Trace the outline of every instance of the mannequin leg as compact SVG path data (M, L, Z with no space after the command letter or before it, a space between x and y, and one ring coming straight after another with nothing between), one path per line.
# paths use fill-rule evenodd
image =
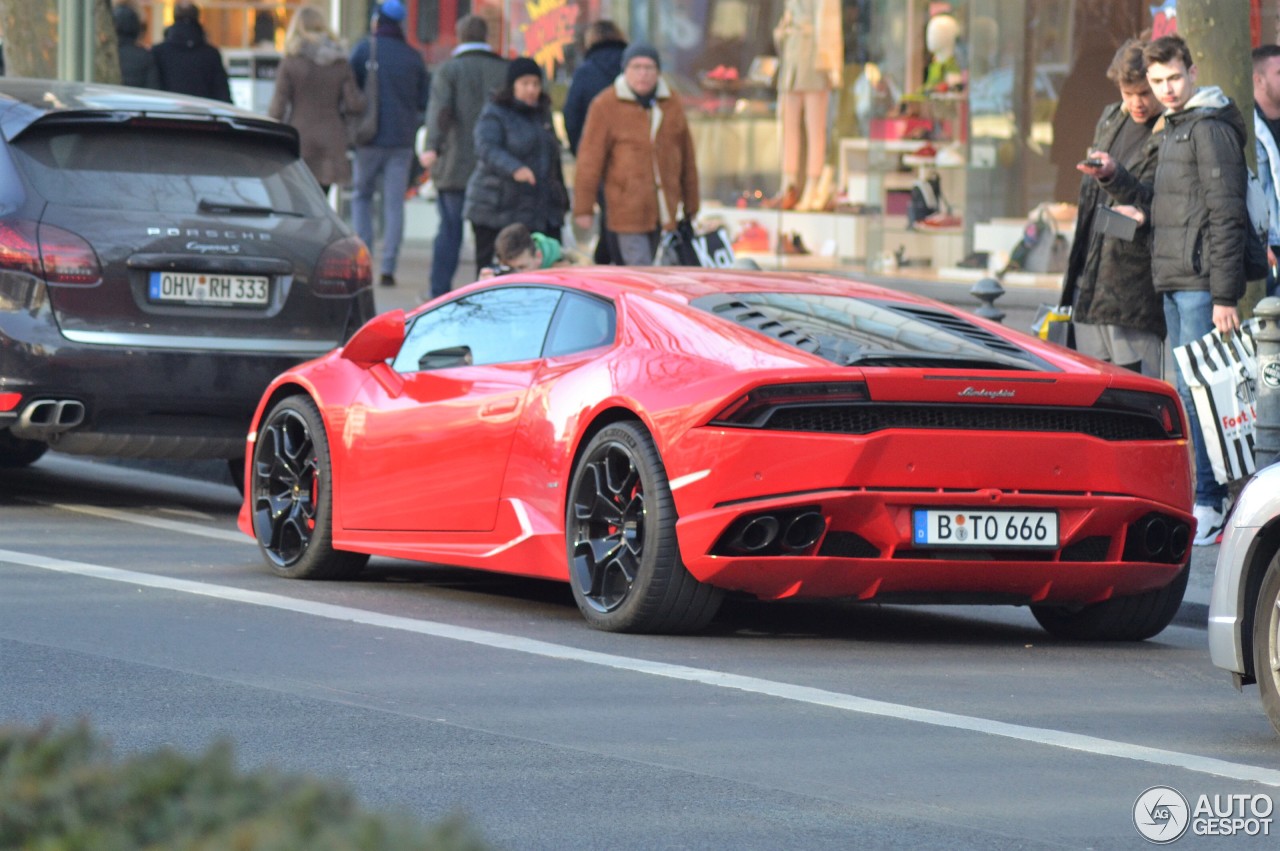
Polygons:
M821 210L828 199L817 197L821 192L821 177L826 160L827 135L826 130L830 91L826 89L801 92L804 108L803 122L806 139L806 177L805 190L796 206L796 210Z
M789 91L782 94L783 184L780 196L784 209L791 209L798 202L800 191L800 169L801 147L805 101L803 92Z

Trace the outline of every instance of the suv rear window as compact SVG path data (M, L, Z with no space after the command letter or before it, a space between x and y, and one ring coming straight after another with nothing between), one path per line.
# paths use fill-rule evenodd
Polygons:
M248 133L184 131L171 128L107 127L101 125L32 129L15 140L17 162L41 196L51 203L86 207L195 214L202 199L268 208L287 214L322 217L326 212L325 202L305 164L278 141Z

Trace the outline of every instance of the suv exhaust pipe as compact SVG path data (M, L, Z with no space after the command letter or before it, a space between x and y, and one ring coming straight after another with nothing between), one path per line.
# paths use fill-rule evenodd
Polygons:
M83 403L77 400L36 399L27 404L10 430L15 436L27 438L44 438L70 430L84 423L86 411Z

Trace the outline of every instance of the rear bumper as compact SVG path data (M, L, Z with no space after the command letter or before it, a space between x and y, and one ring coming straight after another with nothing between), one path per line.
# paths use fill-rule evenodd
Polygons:
M251 339L230 350L205 349L198 337L168 340L169 347L142 347L118 340L112 343L74 342L61 335L47 310L0 313L0 392L19 392L23 397L10 416L0 418L0 428L11 428L16 436L46 441L60 450L88 454L151 457L232 457L240 455L251 418L264 389L276 375L315 354L295 346L291 352L285 340L257 347ZM83 417L72 428L34 427L22 415L33 403L48 402L83 405Z
M681 519L677 529L686 568L698 579L721 588L742 591L764 599L795 597L847 597L885 602L982 602L1024 604L1085 604L1157 588L1169 583L1186 563L1189 549L1176 558L1165 552L1160 562L1132 551L1135 524L1154 513L1191 528L1191 515L1148 500L1122 496L1021 494L990 490L966 494L905 492L830 491L742 503ZM1059 546L1053 549L1007 548L962 549L920 548L913 545L913 509L941 507L972 510L1009 509L1055 510L1059 518ZM822 537L803 551L756 555L726 555L725 532L741 518L777 512L784 516L799 509L815 509L826 521Z
M1107 441L1075 434L901 429L860 436L695 429L673 447L666 460L680 519L677 526L683 562L703 582L769 599L789 597L852 597L867 600L963 600L1029 604L1083 604L1161 587L1171 581L1189 558L1189 546L1153 554L1138 545L1143 539L1134 526L1157 514L1168 528L1192 535L1192 478L1186 441ZM1052 510L1059 516L1059 545L1053 549L926 549L913 546L913 510L927 508L971 510ZM755 514L811 509L822 515L822 536L807 550L747 555L725 546L726 535Z

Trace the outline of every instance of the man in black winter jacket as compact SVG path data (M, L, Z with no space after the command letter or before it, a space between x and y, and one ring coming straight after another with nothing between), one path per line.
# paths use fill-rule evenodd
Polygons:
M628 44L624 35L615 23L609 20L599 20L589 25L584 32L583 40L585 55L582 62L574 72L563 109L565 128L571 151L575 157L591 102L599 93L611 86L622 70L622 55ZM605 220L603 191L597 199L599 210L597 218L599 236L593 258L597 264L609 264L618 253L613 248L603 224Z
M1157 378L1163 375L1163 342L1166 329L1162 300L1152 287L1151 227L1140 227L1129 239L1108 230L1107 217L1116 215L1110 199L1095 180L1088 176L1081 181L1076 229L1064 282L1063 304L1072 304L1077 349L1083 353ZM1094 134L1092 149L1106 152L1139 182L1150 183L1156 169L1159 138L1151 133L1162 109L1146 79L1143 42L1132 38L1117 51L1106 76L1118 86L1122 100L1105 107Z
M199 10L195 3L181 2L174 7L174 22L166 31L163 43L152 46L152 54L158 70L160 88L168 91L231 102L229 82L220 52L207 41L203 28L199 22Z
M1158 165L1151 185L1141 183L1104 153L1099 155L1102 165L1093 170L1116 200L1140 207L1139 216L1153 226L1153 277L1156 291L1162 295L1171 346L1178 347L1215 330L1225 335L1241 326L1237 303L1245 289L1244 256L1248 216L1246 207L1247 171L1244 155L1246 128L1240 109L1216 87L1196 87L1197 70L1185 41L1176 36L1164 36L1145 48L1148 82L1165 109ZM1191 415L1195 445L1197 545L1214 544L1222 532L1227 511L1227 487L1215 480L1197 419ZM1180 374L1174 377L1189 416L1195 410L1191 394Z
M137 43L142 30L141 20L136 10L128 4L119 4L112 8L114 26L117 36L117 45L122 84L135 87L159 88L159 80L158 69L151 53L147 48Z

